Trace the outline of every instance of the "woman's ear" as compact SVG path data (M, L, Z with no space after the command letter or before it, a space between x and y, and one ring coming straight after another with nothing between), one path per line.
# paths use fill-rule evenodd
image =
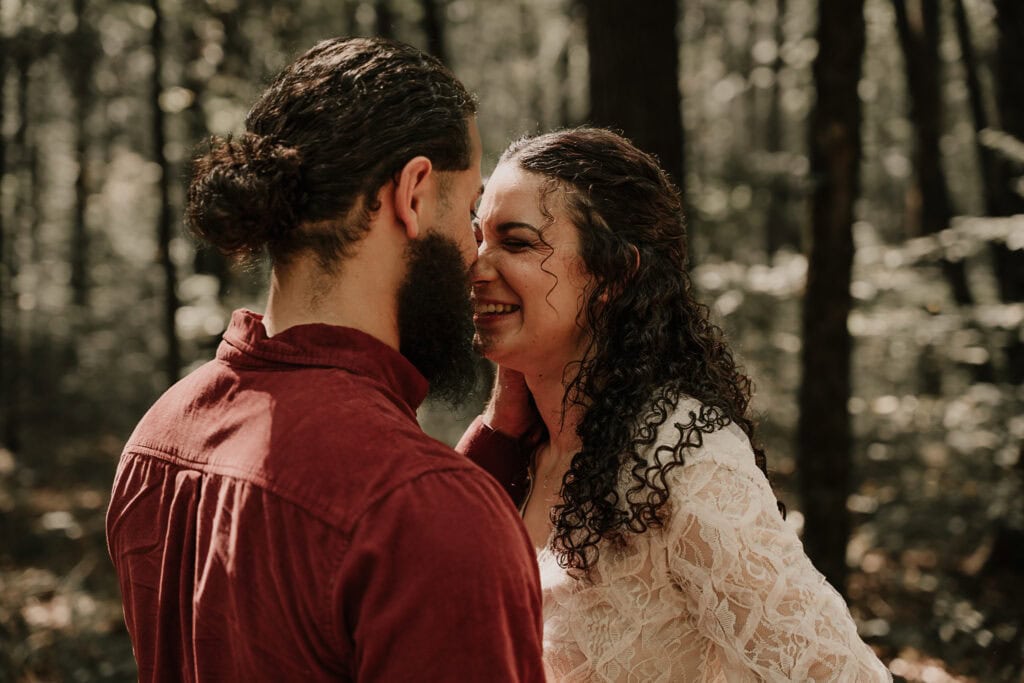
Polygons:
M425 220L424 204L428 191L428 187L432 181L432 165L429 159L423 156L417 156L406 163L400 171L395 180L394 205L395 216L397 220L403 227L409 240L417 238L420 232L421 224Z
M626 246L628 247L627 258L632 255L631 263L628 267L628 275L626 278L626 282L630 281L639 271L641 260L639 249L634 245L630 244ZM607 303L610 296L619 294L621 290L621 286L617 286L612 290L607 288L599 295L598 300L603 303Z

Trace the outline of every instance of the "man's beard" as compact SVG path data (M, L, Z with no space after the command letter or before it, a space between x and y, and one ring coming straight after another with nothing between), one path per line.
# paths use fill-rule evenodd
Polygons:
M429 234L410 242L406 254L408 269L398 293L398 317L400 340L400 351L430 383L430 397L442 400L454 406L464 401L477 383L477 367L472 347L474 329L469 276L455 241L437 234Z

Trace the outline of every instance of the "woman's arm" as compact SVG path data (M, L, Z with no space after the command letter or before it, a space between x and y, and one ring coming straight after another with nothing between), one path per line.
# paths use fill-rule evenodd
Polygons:
M728 658L770 681L810 680L817 681L892 681L892 676L858 635L855 624L842 598L812 565L794 531L783 521L766 478L754 467L748 444L728 435L736 445L724 439L709 438L705 448L723 440L727 447L747 448L749 453L736 452L724 458L702 453L671 473L673 510L665 534L671 574L686 597L697 629L721 647ZM748 468L741 460L745 455L751 460Z

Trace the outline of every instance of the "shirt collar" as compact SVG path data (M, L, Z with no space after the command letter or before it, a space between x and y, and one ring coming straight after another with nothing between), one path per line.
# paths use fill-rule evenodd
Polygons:
M250 364L254 358L265 363L304 366L335 367L385 383L414 413L426 396L429 384L419 371L400 353L371 335L352 328L319 323L293 326L269 338L262 323L264 316L245 309L233 311L230 323L217 352L217 358L223 361Z

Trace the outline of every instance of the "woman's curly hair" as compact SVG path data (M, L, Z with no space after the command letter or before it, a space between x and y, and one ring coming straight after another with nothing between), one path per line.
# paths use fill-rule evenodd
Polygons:
M734 422L752 442L757 465L767 473L764 453L754 440L754 424L749 414L751 383L737 365L719 327L710 321L708 308L694 299L687 269L687 239L679 192L655 160L612 131L576 127L513 142L500 159L547 179L541 194L541 208L550 216L549 200L557 200L579 232L582 259L593 280L582 307L583 322L591 332L591 343L578 367L568 369L569 380L563 404L566 410L575 404L584 410L576 431L582 444L562 482L562 504L553 508L554 546L561 565L587 576L598 558L601 541L626 542L628 533L640 533L664 523L664 507L670 496L667 474L683 463L685 449L700 446L704 435ZM684 396L697 399L702 407L675 426L679 441L656 449L653 460L643 455ZM629 476L624 496L620 482Z

